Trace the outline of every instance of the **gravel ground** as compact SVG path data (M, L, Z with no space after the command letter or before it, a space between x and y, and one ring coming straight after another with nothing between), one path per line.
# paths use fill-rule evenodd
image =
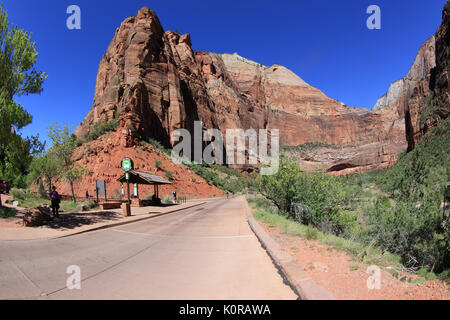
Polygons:
M282 244L284 250L292 255L303 268L311 278L331 292L337 299L344 300L450 300L450 287L444 282L436 279L427 281L422 284L415 284L398 280L405 276L414 279L420 277L416 275L403 272L399 272L398 278L393 277L386 269L381 269L381 282L380 289L369 290L367 284L367 280L372 275L367 272L368 265L360 263L355 263L350 255L345 252L337 250L329 246L320 243L316 240L307 240L297 237L281 233L279 229L269 227L267 224L260 222L269 233Z

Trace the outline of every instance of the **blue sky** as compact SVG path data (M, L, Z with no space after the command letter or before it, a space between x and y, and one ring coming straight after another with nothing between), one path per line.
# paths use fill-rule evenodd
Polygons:
M147 6L156 12L165 30L177 30L182 33L190 32L194 50L224 53L235 53L265 65L280 64L289 68L310 84L322 90L325 94L350 106L372 108L378 98L386 92L390 83L406 75L421 44L434 34L441 22L442 8L446 0L424 0L420 1L404 0L347 0L343 1L327 0L286 0L270 1L230 0L226 1L198 0L187 1L153 0L149 1L129 0L125 1L105 0L3 0L11 22L28 31L33 31L32 40L36 42L39 54L37 68L49 74L42 94L21 97L17 100L33 115L33 123L22 130L24 136L39 133L41 138L46 138L47 128L51 122L72 126L73 131L83 119L92 105L97 70L99 62L114 34L115 30L126 17L133 16L143 6ZM381 30L369 30L366 26L366 8L373 3L381 8ZM77 4L81 9L81 30L70 30L66 29L67 6Z

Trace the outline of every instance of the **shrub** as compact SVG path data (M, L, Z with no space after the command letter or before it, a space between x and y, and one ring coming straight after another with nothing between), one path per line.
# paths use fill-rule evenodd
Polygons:
M88 200L86 203L86 205L89 209L93 209L93 208L97 207L97 205L96 201L92 200Z
M7 218L14 217L16 215L16 211L14 209L5 207L0 207L0 218Z
M255 188L277 207L277 213L318 229L323 232L357 240L363 244L380 248L385 255L395 254L400 257L403 265L414 268L427 267L430 272L441 272L449 269L450 261L450 241L449 218L445 215L450 199L449 177L450 121L447 119L427 134L411 152L401 154L397 163L391 168L363 174L357 174L341 177L336 177L319 172L309 173L302 172L295 161L281 156L279 170L275 175L257 177ZM291 210L292 203L296 204L296 208L302 210ZM316 146L304 146L305 150Z
M147 142L158 150L167 155L171 155L172 150L170 149L165 148L160 142L154 139L150 138L145 142Z
M49 195L48 195L42 182L40 182L38 188L38 192L40 197L44 199L50 198L49 197Z
M310 173L306 173L302 172L296 163L289 159L282 157L280 163L279 171L274 175L268 176L261 176L258 180L258 188L261 193L270 200L278 207L279 211L288 215L298 221L306 225L311 225L323 231L330 232L338 235L352 232L348 229L354 228L356 224L356 216L348 213L345 208L350 202L350 198L351 192L347 192L342 179L322 172ZM297 209L295 215L292 206L295 202Z
M173 176L172 172L166 169L164 169L164 170L166 177L170 180L168 181L173 181L174 179L173 180Z
M194 172L199 176L203 178L208 184L212 184L221 189L225 191L237 193L245 188L246 180L237 170L229 168L228 167L215 164L210 165L205 163L201 164L191 163L186 165Z
M409 153L401 157L393 167L378 175L377 181L384 191L388 193L390 200L385 196L378 198L369 209L368 221L370 227L368 233L370 238L376 239L376 243L383 248L401 256L404 264L410 267L427 267L433 271L442 271L448 269L450 265L450 232L448 224L449 220L443 213L442 202L446 203L448 184L450 138L449 121L448 119L439 126L435 128Z
M305 235L306 239L310 240L314 240L319 238L319 233L317 229L310 227L309 226L306 230L306 234Z
M24 189L12 188L10 191L11 195L12 195L14 200L18 201L19 200L25 200L27 196L26 190L25 192Z
M86 142L94 140L106 133L110 131L115 131L119 126L119 124L117 120L110 120L110 121L103 125L102 125L98 122L95 123L92 129L89 133L85 135L84 140L84 142Z

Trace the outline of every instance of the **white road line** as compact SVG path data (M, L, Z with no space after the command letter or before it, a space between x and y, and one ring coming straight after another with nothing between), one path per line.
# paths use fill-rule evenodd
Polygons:
M138 235L152 237L165 238L169 238L200 239L226 239L247 238L253 238L256 236L252 235L246 235L226 236L205 236L201 237L189 236L183 236L163 235L153 234L134 232L127 231L116 229L110 229L111 231L124 233Z

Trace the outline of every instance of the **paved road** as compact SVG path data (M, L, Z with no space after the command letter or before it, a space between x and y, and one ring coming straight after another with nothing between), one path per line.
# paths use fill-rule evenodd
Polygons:
M274 299L296 299L297 297L285 283L247 224L242 198L212 200L204 205L148 220L110 229L101 230L60 239L35 241L0 242L0 299ZM69 276L66 272L69 265L79 266L81 271L81 290L70 290L65 286Z

